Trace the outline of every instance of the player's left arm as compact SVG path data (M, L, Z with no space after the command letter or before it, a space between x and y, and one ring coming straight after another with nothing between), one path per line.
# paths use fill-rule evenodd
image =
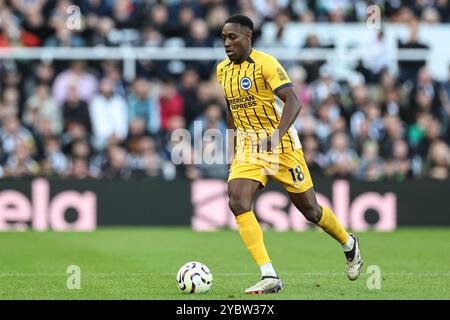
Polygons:
M271 137L266 138L267 141L262 141L261 147L265 149L264 144L267 144L267 151L272 151L281 141L283 136L285 135L296 119L301 109L301 106L293 88L293 85L286 72L278 60L271 56L269 56L265 61L262 71L264 79L265 79L277 97L283 101L284 106L280 122L277 129L272 133Z
M278 144L282 138L286 133L295 121L296 120L301 109L301 106L299 102L296 94L292 86L288 86L281 89L277 91L276 95L284 102L284 106L283 111L279 125L277 129L279 138Z

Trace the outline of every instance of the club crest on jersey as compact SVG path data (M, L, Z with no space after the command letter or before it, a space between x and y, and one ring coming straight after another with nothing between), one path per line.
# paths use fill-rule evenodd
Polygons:
M243 90L249 90L251 88L252 84L251 80L247 77L243 77L240 81L240 85Z

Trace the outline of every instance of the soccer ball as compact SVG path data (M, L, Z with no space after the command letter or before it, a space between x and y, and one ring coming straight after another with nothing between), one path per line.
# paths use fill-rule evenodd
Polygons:
M179 270L177 276L177 284L182 293L190 294L194 294L207 293L210 289L212 285L213 281L212 274L207 266L199 262L192 261L183 265Z

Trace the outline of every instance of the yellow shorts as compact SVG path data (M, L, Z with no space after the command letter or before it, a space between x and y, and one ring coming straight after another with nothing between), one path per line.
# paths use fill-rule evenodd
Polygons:
M313 183L311 178L310 173L304 158L302 149L298 149L288 153L273 154L269 153L258 154L254 154L251 158L243 156L236 156L231 165L228 181L241 178L259 181L265 188L269 177L278 182L289 192L294 193L302 193L313 187Z

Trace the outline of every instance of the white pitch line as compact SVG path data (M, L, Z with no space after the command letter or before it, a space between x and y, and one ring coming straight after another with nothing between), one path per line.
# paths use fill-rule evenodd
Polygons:
M156 272L140 273L102 273L82 272L81 275L84 276L98 276L102 277L115 276L129 276L133 277L150 276L158 275L167 276L173 276L177 273L160 273ZM409 277L413 276L424 277L450 277L450 272L440 272L422 273L400 272L387 272L385 273L381 272L382 275L389 276L402 276ZM66 273L0 273L0 278L13 277L66 277L70 274ZM280 274L285 275L290 275L313 276L342 276L346 274L342 272L286 272ZM227 273L215 272L214 275L225 276L248 276L255 275L258 273Z
M152 292L147 289L138 290L134 289L120 289L120 291L104 290L87 290L82 287L79 289L35 289L13 290L15 291L6 290L0 291L0 295L2 293L10 295L11 294L16 294L33 293L37 292L42 293L54 293L71 292L75 295L79 293L83 294L86 293L108 293L112 294L131 293L147 293L154 296L158 296L163 295L160 293L175 293L178 291L175 289L167 289L165 290L158 287L157 292Z

